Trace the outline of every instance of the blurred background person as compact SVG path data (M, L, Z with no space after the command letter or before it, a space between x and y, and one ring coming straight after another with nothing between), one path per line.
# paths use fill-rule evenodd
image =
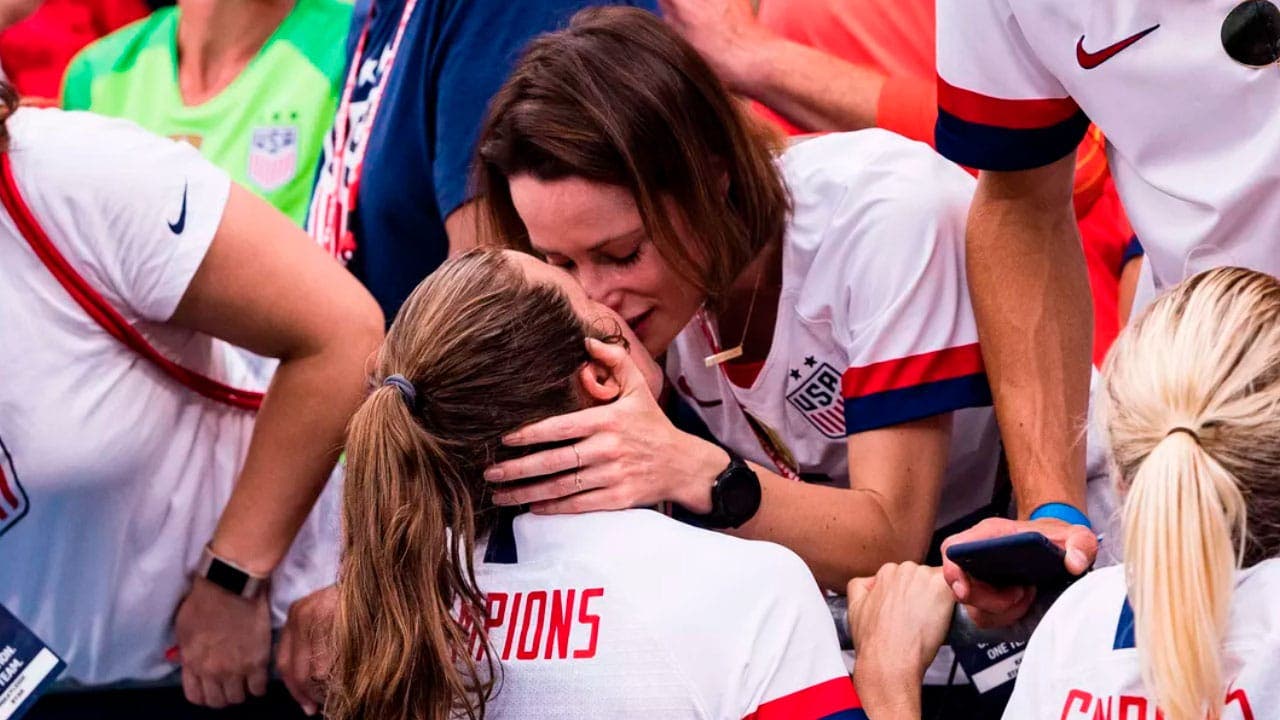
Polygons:
M127 24L143 17L151 10L144 0L5 0L0 6L0 68L25 102L56 106L65 69L74 55L89 43Z
M341 0L182 0L176 7L164 9L87 47L71 61L62 87L62 107L130 119L153 132L190 143L244 187L254 191L301 225L304 221L324 137L334 116L344 59L343 43L352 7Z
M348 67L333 129L328 135L307 226L313 237L357 275L380 303L389 321L412 289L450 254L475 245L475 214L468 177L477 135L490 99L508 75L526 43L536 35L562 27L576 10L603 3L590 0L378 0L358 0L347 41ZM627 0L618 3L656 10L656 0Z
M392 326L372 376L375 389L351 422L344 513L343 566L337 617L321 627L336 627L337 663L326 715L334 720L446 720L450 718L591 718L641 715L661 718L831 720L851 716L857 702L821 592L802 560L782 546L736 539L685 525L651 509L550 516L496 508L482 473L490 460L528 452L502 445L504 434L540 418L614 402L634 389L652 394L662 382L660 373L639 344L625 340L617 314L592 301L568 274L520 252L475 250L446 263L415 290ZM597 359L606 348L611 361Z
M381 337L382 320L371 298L282 214L241 188L187 145L159 138L126 121L51 109L17 108L12 91L5 87L0 229L0 479L0 553L17 561L0 564L0 602L69 663L65 679L87 688L41 700L34 718L184 716L189 701L218 708L266 692L271 628L281 624L292 601L332 581L336 567L336 525L331 502L313 508L337 459L346 422L364 394L363 365ZM235 345L281 360L270 382L250 370ZM104 689L117 681L167 681L175 687L151 692ZM264 712L272 718L292 704L282 690ZM174 661L182 663L179 690Z

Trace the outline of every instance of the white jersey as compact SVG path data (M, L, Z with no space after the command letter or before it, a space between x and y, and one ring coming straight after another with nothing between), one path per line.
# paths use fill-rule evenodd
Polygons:
M0 578L0 601L70 664L67 677L87 683L156 678L174 670L163 655L174 642L171 622L199 557L235 484L249 441L255 416L203 398L172 380L108 334L73 299L35 255L8 214L0 211L0 414ZM167 324L206 253L227 203L231 181L189 146L152 136L129 122L80 113L23 108L9 119L12 165L17 184L36 220L77 272L166 356L210 377L247 390L264 388L231 346ZM319 505L272 580L272 605L277 625L291 601L334 580L336 515L323 522Z
M680 332L667 353L665 372L718 441L766 468L790 464L804 480L847 487L849 480L847 436L956 410L951 451L937 522L939 528L986 507L992 499L999 443L967 288L964 263L964 230L974 180L963 170L938 156L927 146L879 129L823 136L791 147L781 158L781 168L795 207L783 241L782 286L773 339L766 359L751 387L736 386L719 367L706 368L704 358L714 351L701 317Z
M744 540L693 528L648 509L547 517L524 513L494 530L475 556L477 584L486 597L491 650L501 667L501 681L488 715L494 718L548 717L565 720L607 717L742 720L853 720L863 717L839 651L833 621L815 581L802 561L787 549L770 543Z
M1119 194L1162 288L1209 267L1230 263L1280 275L1280 201L1280 78L1274 66L1255 68L1238 64L1224 50L1220 36L1223 21L1240 0L1074 0L939 0L937 8L937 57L939 77L938 150L960 163L987 170L1020 170L1041 166L1072 153L1091 119L1108 138L1110 164Z
M1127 603L1123 566L1114 566L1092 573L1075 584L1052 606L1033 635L1021 665L1015 689L1004 716L1008 720L1088 720L1102 717L1123 720L1157 720L1161 716L1151 695L1145 690L1134 642L1132 611ZM1237 573L1223 658L1228 687L1223 698L1222 720L1275 720L1280 717L1280 605L1275 601L1280 589L1280 561L1270 560Z

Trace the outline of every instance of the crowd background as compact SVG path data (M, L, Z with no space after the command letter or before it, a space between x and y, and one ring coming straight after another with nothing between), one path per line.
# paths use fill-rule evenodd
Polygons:
M369 340L370 295L389 326L422 281L443 264L452 274L477 262L480 266L505 262L471 251L483 238L525 251L531 250L570 271L588 290L589 302L605 304L621 323L630 325L625 339L660 359L666 357L668 375L690 358L687 375L694 378L701 351L689 343L702 341L676 334L696 322L686 316L661 338L663 314L636 322L623 306L603 300L612 291L591 280L622 271L592 270L584 252L567 239L563 246L545 242L557 220L540 219L527 210L533 197L543 207L556 207L564 195L546 187L520 191L515 187L517 176L547 173L547 184L566 176L592 178L598 172L603 183L630 187L642 196L651 191L647 183L660 190L671 166L660 166L662 159L631 163L632 177L588 158L576 166L546 148L556 147L558 136L531 131L520 122L538 114L537 102L549 103L544 118L555 118L556 87L537 84L555 78L553 58L520 63L523 50L533 38L564 28L575 12L597 4L580 0L509 2L505 0L179 0L176 4L141 0L9 0L0 4L0 68L26 105L84 111L130 121L152 133L190 145L238 184L288 217L324 254L341 263L364 286L365 294L343 284L341 294L362 311L342 318L366 346ZM809 166L822 167L824 152L838 155L849 150L878 154L879 146L836 138L815 141L811 136L877 128L937 149L935 130L954 119L947 109L955 89L938 78L935 37L938 21L933 0L636 0L609 4L632 5L659 15L702 58L725 88L739 96L751 120L734 150L771 148L783 157L789 196L804 205ZM874 648L890 642L884 627L911 627L907 643L920 642L921 662L884 663L880 659L859 664L856 677L869 713L873 706L888 709L874 718L908 717L922 709L894 695L906 676L909 696L925 686L923 711L929 717L999 717L1014 685L1003 683L995 694L969 680L969 666L958 674L964 691L955 691L960 650L938 654L938 667L925 673L943 639L940 635L957 597L971 601L953 576L892 562L909 546L911 558L941 564L941 540L983 518L989 500L995 515L1018 515L1009 500L1008 469L999 450L981 457L994 443L945 445L969 427L992 423L989 409L983 421L965 413L991 403L984 383L985 400L966 397L946 405L929 406L936 413L946 413L945 435L925 423L929 418L901 413L882 426L867 426L863 430L909 427L915 442L945 438L941 447L949 447L953 460L958 451L979 466L988 460L993 472L1000 460L994 489L983 484L979 503L971 496L961 502L942 489L930 512L913 507L918 532L871 539L874 522L849 516L857 527L843 528L839 522L818 527L811 515L796 519L804 503L844 502L835 495L782 494L767 476L764 483L768 500L755 524L747 524L738 534L754 539L774 540L797 552L825 589L841 591L850 577L850 622L855 638L875 638L869 653L867 645L858 646L870 658ZM361 608L369 588L395 573L378 567L378 532L356 538L349 529L346 546L354 557L370 557L362 587L341 594L312 583L289 598L294 610L276 610L272 624L280 634L275 645L274 667L282 683L273 680L266 699L238 707L249 695L262 695L268 688L259 677L268 660L259 652L250 668L229 662L234 653L209 650L208 630L190 616L181 617L170 672L145 700L159 717L204 716L187 703L218 708L233 705L220 716L260 712L265 717L312 714L323 708L329 651L306 628L332 623L335 612L350 620L353 613L385 611L392 616L421 600L408 591L401 602L387 601L382 607ZM1088 349L1094 370L1102 370L1122 328L1129 321L1145 252L1125 212L1109 165L1104 128L1082 125L1082 142L1061 162L1064 179L1069 173L1072 237L1077 235L1086 265L1092 317L1062 318L1064 327L1093 327ZM1218 638L1228 607L1222 600L1230 583L1223 574L1232 541L1242 548L1245 518L1250 509L1227 488L1237 478L1246 487L1267 486L1269 468L1226 464L1231 474L1217 480L1213 496L1229 506L1224 526L1227 540L1225 551L1217 525L1205 535L1216 543L1206 554L1215 574L1194 587L1213 586L1214 600L1190 615L1169 611L1159 598L1152 600L1154 567L1167 575L1198 561L1181 557L1162 564L1151 557L1152 548L1174 536L1152 539L1131 553L1140 563L1136 572L1147 573L1142 588L1147 592L1118 598L1131 616L1137 603L1139 637L1152 638L1160 633L1152 624L1200 623L1185 648L1165 644L1156 651L1166 655L1197 652L1195 672L1144 663L1141 676L1181 719L1196 716L1223 676L1207 668L1221 661L1204 638ZM615 489L614 495L638 484L604 479L606 462L565 452L564 443L574 438L553 434L548 416L575 410L559 399L556 414L541 409L520 408L521 421L543 420L523 443L541 451L485 470L486 481L552 477L563 481L492 493L457 479L459 460L437 457L438 446L422 452L434 459L425 464L427 477L454 478L446 493L451 498L474 495L465 506L541 505L576 512L658 504L697 508L702 501L673 488L666 494L631 492L630 499L618 507L600 499L584 500L581 470L588 478L588 489ZM718 314L715 332L704 325L712 350L720 350L720 340L740 334L747 349L745 361L725 366L723 394L730 401L762 376L770 340L753 337L752 312L764 278L764 305L777 304L786 278L774 278L768 249L750 248L761 254L715 265L741 249L731 243L715 246L707 274L692 283L703 295L698 307L714 308ZM357 623L340 631L339 674L345 685L336 709L340 717L359 717L361 708L383 708L378 714L394 717L398 703L440 704L444 695L426 692L401 676L397 658L376 653L379 622ZM673 421L656 420L659 409L656 403L636 411L638 402L613 404L610 411L639 426L636 435L665 438L669 426L687 435L715 438L730 445L733 431L753 441L774 431L766 411L747 414L749 429L718 424L703 385L695 393L682 386L666 393L661 408ZM412 413L423 412L416 393L442 398L432 363L423 347L414 351L415 363L385 351L377 371L364 366L379 385L369 402L378 402L378 414L403 420L402 398ZM1173 427L1127 428L1128 435L1114 431L1106 439L1127 448L1121 462L1120 486L1127 493L1147 457L1166 444L1163 439L1176 430L1193 447L1227 453L1229 444L1214 445L1203 425L1213 413L1205 410L1192 420L1172 418ZM946 201L951 189L968 197L973 182L940 156L920 155L922 146L884 152L904 178L937 177L933 207L939 218L951 211ZM1104 458L1091 466L1088 517L1070 518L1079 527L1091 521L1094 530L1105 530L1115 548L1121 545L1111 474ZM35 710L39 717L88 717L89 707L102 705L113 691L107 689L103 695L92 691L94 685L129 679L106 672L87 677L89 689L64 687ZM977 355L973 313L983 329L984 311L970 309L966 292L937 305L940 295L928 296L939 316L955 311L955 328L947 328L949 343L969 343ZM261 356L243 356L252 377L265 379L280 363L282 378L298 372L298 349L275 347L270 342L235 343L261 351ZM368 508L392 503L381 492L400 492L380 485L384 472L370 472L397 449L382 448L379 453L365 452L352 471ZM669 473L705 461L717 466L742 461L732 449L727 456L705 444L670 445L670 458L661 467ZM1033 601L1033 593L976 588L1008 600L984 619L993 624L1017 616ZM957 250L951 276L963 278L963 232L950 236L937 229L938 243L922 251L931 258ZM441 538L465 537L470 548L483 533L454 517L436 527L430 541L447 545ZM1030 712L1035 703L1056 705L1065 718L1072 701L1062 706L1059 697L1030 696L1031 690L1019 685L1010 713ZM1146 343L1148 355L1179 332L1175 318L1128 343ZM366 452L381 430L365 407L354 426L364 439L355 446ZM1109 369L1108 381L1129 386L1140 383L1134 370L1137 350L1129 350L1128 364ZM393 526L403 518L395 511L347 516L361 521L369 530ZM870 472L850 467L842 432L834 444L839 460L831 465L830 477ZM464 635L451 636L448 644L433 638L429 653L436 660L457 655ZM572 195L598 217L608 215L608 198L593 205L592 187L577 187ZM1068 549L1068 566L1082 571L1093 558L1086 558L1077 540L1053 539ZM1127 404L1140 405L1143 399L1116 399L1124 394L1113 386L1108 407L1111 421L1125 415ZM1210 289L1233 283L1254 283L1268 299L1274 292L1264 278L1216 279L1206 284ZM453 576L443 586L471 602L482 592ZM860 445L849 437L847 448L883 452L886 457L909 458L893 445ZM866 276L883 284L874 287L891 289L895 268L887 263ZM487 449L492 439L477 436L447 439L455 448L473 442L468 451ZM846 703L850 707L831 705L828 717L862 717L856 698ZM1043 640L1036 654L1027 656L1041 674L1053 663ZM982 156L942 148L975 168L963 168L978 177ZM675 295L686 278L677 270L656 284ZM316 274L280 286L282 292L297 293L312 288ZM909 320L927 315L925 298L915 298L903 315ZM1204 343L1226 343L1220 331L1196 326ZM380 663L378 678L392 678L390 683L364 678L362 663ZM695 216L706 198L691 192L685 215ZM461 695L466 679L450 675L440 681ZM441 576L461 571L436 557L432 569ZM875 267L875 260L839 258L851 268ZM907 520L887 512L888 526L898 530L908 526ZM737 188L741 167L720 168ZM899 485L916 487L915 478L905 471L895 477ZM582 147L598 140L587 129L575 136ZM621 366L602 360L600 355L586 359L606 368L605 375ZM256 337L263 330L229 331L229 338ZM485 467L480 457L466 459L466 466L479 473ZM777 642L778 652L796 662L786 640ZM693 145L677 130L672 136L686 152ZM651 228L653 207L641 207L645 228ZM863 398L850 393L846 376L844 401L852 405ZM437 304L456 301L463 292L441 294ZM235 513L222 516L223 543ZM852 173L841 176L871 185L876 180ZM945 448L936 475L941 484L947 459ZM873 353L864 358L868 366L888 361ZM785 497L792 515L777 510L778 497ZM867 318L847 318L849 324L870 328ZM762 476L767 462L747 456ZM916 462L930 466L929 452L920 450ZM1081 657L1087 651L1071 647L1058 652ZM1108 591L1116 590L1118 573L1110 572ZM426 366L416 374L400 368L406 364ZM644 380L635 374L631 389L643 390ZM1185 679L1199 684L1187 691L1176 686ZM1237 308L1227 303L1218 315L1226 318ZM953 412L962 430L952 436L951 419ZM886 334L904 335L902 325L886 328ZM604 123L608 128L624 127L626 118ZM843 548L861 547L862 553L853 559ZM332 308L328 304L314 310L313 320ZM221 501L243 509L245 498ZM691 161L690 178L705 170ZM738 272L755 271L745 286ZM179 227L187 212L185 186ZM1265 558L1253 547L1250 564ZM221 617L211 611L204 619L208 625ZM1255 317L1271 306L1256 302ZM1077 497L1060 498L1070 504L1083 505ZM473 603L475 614L486 611L482 603ZM474 422L470 415L460 414L463 425ZM1132 527L1142 522L1142 518L1126 517ZM975 609L974 616L981 620L987 608ZM811 218L800 208L801 226ZM1089 448L1101 459L1100 443ZM421 319L420 325L451 319ZM1011 489L1020 505L1018 483ZM446 632L466 634L449 624ZM939 100L942 93L942 124L939 124ZM266 568L269 571L280 558L282 550ZM448 332L466 336L466 327ZM1119 559L1118 550L1101 557ZM817 663L829 675L830 663ZM633 361L652 374L642 359ZM997 412L1000 412L1000 390L996 390ZM401 585L412 585L412 578L401 578ZM625 384L616 397L628 396ZM925 275L903 283L924 282ZM257 239L272 242L265 231ZM796 365L813 358L795 357ZM335 418L324 418L327 431ZM1268 379L1266 367L1256 374ZM407 314L417 318L422 308Z

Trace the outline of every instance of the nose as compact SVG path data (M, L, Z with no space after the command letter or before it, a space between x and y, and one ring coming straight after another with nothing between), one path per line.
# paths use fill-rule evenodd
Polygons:
M624 292L611 273L605 272L592 268L582 267L578 274L578 279L590 299L608 307L616 312L620 312Z

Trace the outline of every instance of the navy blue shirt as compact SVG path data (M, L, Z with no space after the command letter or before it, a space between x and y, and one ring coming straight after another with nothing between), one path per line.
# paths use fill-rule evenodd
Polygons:
M389 322L413 288L446 258L448 247L443 220L469 200L469 170L478 133L489 101L503 83L528 41L538 34L564 27L576 10L603 3L586 0L420 0L406 26L403 39L389 70L384 55L395 38L406 0L379 0L371 21L354 89L351 115L357 126L367 123L368 98L376 86L383 85L383 96L364 146L364 161L354 206L347 223L357 246L347 265L378 299ZM326 183L336 188L332 134L326 145L309 225L315 235ZM357 0L348 42L348 56L353 55L373 0ZM355 129L344 166L350 167L363 133ZM636 5L657 13L655 0L607 3Z

